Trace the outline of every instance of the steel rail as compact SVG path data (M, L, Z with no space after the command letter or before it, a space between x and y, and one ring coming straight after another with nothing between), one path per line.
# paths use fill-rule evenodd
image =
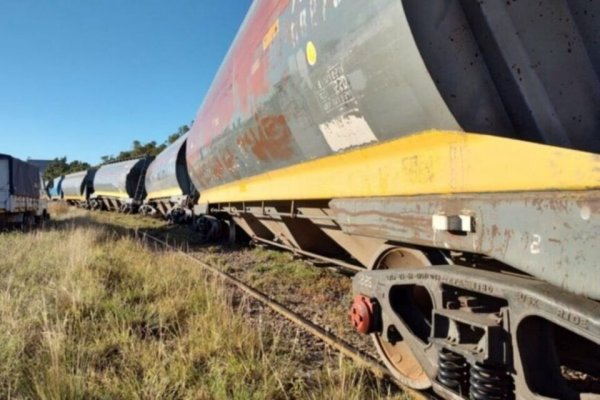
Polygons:
M328 332L324 329L301 315L295 312L256 289L248 285L231 275L207 263L199 258L180 249L159 238L153 236L145 232L136 231L136 236L139 232L143 237L163 246L165 248L187 257L209 272L226 282L234 286L256 300L272 309L274 311L308 332L339 352L370 371L379 379L386 378L402 389L413 398L418 399L430 399L436 397L430 397L426 394L407 387L400 382L390 374L386 367L382 365L371 357L354 348L342 339Z
M252 239L253 241L262 243L298 254L308 257L323 261L328 262L334 265L338 268L342 268L351 271L355 273L368 270L366 268L331 258L323 256L289 246L255 236L253 236Z

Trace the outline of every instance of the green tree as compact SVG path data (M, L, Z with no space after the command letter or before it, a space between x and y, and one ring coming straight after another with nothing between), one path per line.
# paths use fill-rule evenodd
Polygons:
M187 125L183 125L178 128L178 131L170 135L169 136L166 143L168 145L173 143L182 136L190 130L190 127Z
M187 125L183 125L178 128L177 132L170 134L165 142L159 145L156 141L152 141L145 143L135 139L132 143L131 149L119 152L116 156L112 155L101 156L102 164L112 163L136 158L140 158L148 156L156 156L162 152L167 147L189 131L190 127Z
M147 156L156 156L167 147L163 144L157 145L156 141L151 141L147 143L142 144L139 140L135 140L132 142L132 146L130 150L121 151L117 156L105 156L101 157L103 163L109 163L121 161L130 159L146 157Z
M120 151L117 156L111 155L106 155L101 157L101 164L112 163L129 159L140 158L148 156L156 156L189 131L190 127L186 124L179 127L176 132L170 134L164 143L159 144L155 141L144 143L138 140L132 141L131 149ZM44 180L49 180L67 174L84 170L91 168L90 163L75 160L68 163L67 156L55 158L49 165L44 175ZM192 126L193 120L190 124Z
M50 180L65 174L68 169L67 157L62 157L60 158L55 158L48 166L44 174L44 180Z
M91 167L89 163L76 160L68 162L66 156L56 158L50 163L44 174L44 180L48 180L53 179L60 176L89 169Z

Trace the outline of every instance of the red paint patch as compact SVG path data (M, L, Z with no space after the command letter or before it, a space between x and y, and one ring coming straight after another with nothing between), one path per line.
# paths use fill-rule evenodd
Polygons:
M261 118L256 117L258 129L249 129L237 139L238 146L244 150L250 150L258 160L264 161L273 160L285 160L291 158L293 154L292 141L292 133L283 114L278 116L272 116Z
M208 157L202 161L201 166L198 170L196 177L201 185L201 187L210 187L229 177L240 178L239 171L235 169L236 159L234 152L229 148L225 148L217 153L213 153Z
M265 35L280 15L288 6L290 0L257 0L251 10L218 74L196 118L196 123L191 136L203 138L200 142L203 146L207 146L229 126L233 120L237 105L240 118L249 117L252 112L252 106L262 96L268 93L270 85L267 79L271 47L263 52L262 42ZM259 63L255 71L252 70L255 62Z

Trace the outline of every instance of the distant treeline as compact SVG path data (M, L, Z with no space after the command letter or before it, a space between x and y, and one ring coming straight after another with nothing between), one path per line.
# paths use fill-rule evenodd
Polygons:
M101 157L102 165L129 159L145 157L146 156L156 156L171 144L190 130L189 125L183 125L178 128L177 132L170 134L164 143L158 145L156 141L151 141L144 144L138 140L134 140L130 150L121 151L118 155L107 155ZM44 174L44 179L49 180L59 176L91 168L89 163L76 160L68 162L66 157L56 157L49 165Z
M44 173L44 180L46 181L62 175L65 175L71 173L76 172L90 168L90 164L89 163L76 160L67 163L67 157L59 157L61 158L56 158L51 162L47 168Z

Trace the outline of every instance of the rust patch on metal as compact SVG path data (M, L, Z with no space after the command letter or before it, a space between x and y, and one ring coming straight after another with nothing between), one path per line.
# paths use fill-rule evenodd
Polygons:
M293 154L292 141L293 139L291 131L284 116L279 114L278 116L271 116L260 118L256 115L255 120L257 124L257 128L250 128L237 139L237 143L240 148L246 151L251 151L257 159L262 161L271 160L285 160L291 158Z
M204 167L198 170L196 178L197 178L201 185L209 187L212 183L224 178L227 175L231 175L235 178L240 178L235 168L236 162L236 157L234 153L231 149L227 147L207 157L203 162Z

